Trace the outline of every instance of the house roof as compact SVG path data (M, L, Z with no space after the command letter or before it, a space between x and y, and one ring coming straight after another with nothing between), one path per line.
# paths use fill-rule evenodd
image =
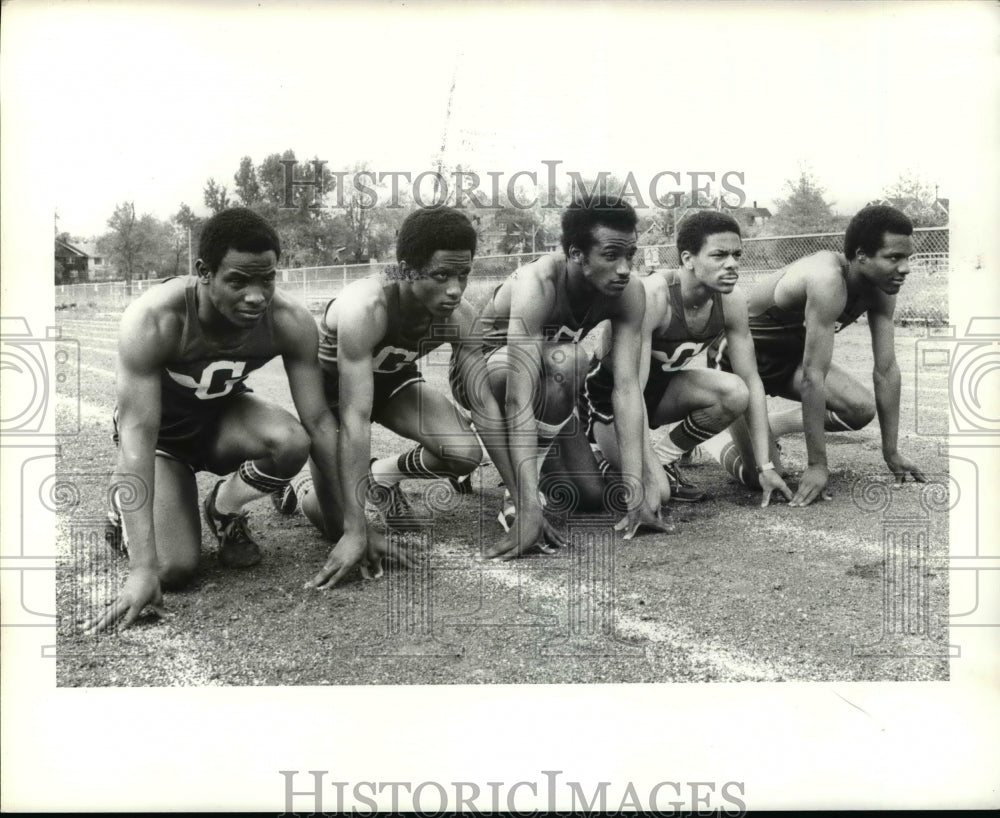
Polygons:
M56 238L55 243L75 255L82 257L90 257L90 254L80 247L76 245L57 239Z
M730 213L758 217L770 218L772 215L769 209L761 207L742 207L734 208L724 207L724 209Z
M888 205L905 212L906 208L913 206L922 207L922 203L916 197L882 197L882 198L870 201L866 205ZM950 209L950 198L938 197L931 207L936 206L940 207L947 213Z

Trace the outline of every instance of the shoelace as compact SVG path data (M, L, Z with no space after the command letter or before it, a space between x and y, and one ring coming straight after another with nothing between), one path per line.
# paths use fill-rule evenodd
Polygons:
M252 542L248 527L248 516L245 512L241 514L233 515L230 519L224 522L221 528L222 536L229 542Z

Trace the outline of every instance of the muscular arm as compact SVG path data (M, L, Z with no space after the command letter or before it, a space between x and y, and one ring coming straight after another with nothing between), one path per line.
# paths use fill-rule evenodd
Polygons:
M641 330L641 344L639 354L638 382L640 394L644 393L649 377L651 364L652 336L655 328L670 321L670 304L666 289L661 276L650 276L642 281L645 292L645 305ZM648 505L658 504L670 498L670 485L653 447L645 401L641 400L643 415L642 425L643 483L647 496Z
M832 256L828 265L805 277L805 322L806 334L802 368L801 394L804 431L809 466L827 467L825 440L826 381L833 355L836 320L846 304L846 289Z
M153 518L155 451L161 412L161 395L160 372L163 365L161 354L165 340L156 316L146 312L136 311L123 317L119 338L118 362L116 376L117 420L119 443L115 482L137 481L146 501L123 511L123 522L128 535L130 567L157 570L158 566Z
M645 311L645 291L640 280L633 278L622 295L616 315L612 317L612 359L615 375L612 396L614 422L621 458L623 478L638 485L643 484L643 459L646 420L639 379L643 319ZM643 498L638 495L630 499L628 510L631 514L641 503ZM648 355L645 372L648 378Z
M539 455L537 441L537 426L532 398L542 390L543 324L555 300L555 291L551 282L526 271L513 283L508 334L508 369L504 410L507 432L507 444L510 455L514 483L510 487L520 518L541 517L541 509L538 498L538 478L536 462Z
M463 387L468 400L473 422L492 461L506 486L516 486L516 475L510 451L508 447L504 415L489 386L487 365L482 346L482 339L476 329L476 310L464 298L455 315L459 328L459 338L454 347L456 377Z
M805 324L806 334L803 357L801 390L802 412L808 462L790 506L798 507L807 505L824 494L829 475L825 445L826 381L832 359L836 320L845 305L847 294L836 257L832 253L819 256L814 267L804 272L803 286L805 293Z
M323 478L316 486L317 498L327 533L339 531L342 499L335 494L338 484L337 463L337 425L326 403L318 357L318 331L312 316L304 307L290 302L279 314L277 324L280 335L279 343L293 401L299 418L310 438L310 455Z
M901 388L900 372L895 354L893 317L896 297L879 292L875 304L867 311L874 359L873 380L876 408L880 426L883 456L891 471L895 474L897 482L903 482L907 473L911 473L916 481L924 482L925 477L916 467L898 452L898 434Z
M374 299L361 303L341 304L337 330L338 346L339 393L341 426L339 438L339 479L344 505L344 535L364 536L366 529L364 498L366 494L368 465L371 449L371 416L374 391L373 364L373 350L386 331L387 314L384 302Z
M765 391L757 369L754 347L749 325L746 296L738 291L723 297L727 346L733 372L743 380L749 390L749 402L747 416L754 456L759 465L769 460L769 432Z
M881 430L883 454L887 458L897 452L899 411L901 388L900 371L895 357L893 315L895 306L895 297L881 294L881 299L868 312L874 362L873 381L877 412Z
M749 393L747 420L755 462L762 464L769 462L769 428L765 390L757 368L753 340L750 332L746 296L738 290L723 297L727 345L733 372L744 381ZM760 481L764 494L763 505L768 505L772 491L778 490L790 500L792 496L782 478L771 469L761 473Z
M122 521L128 542L129 574L115 602L100 616L85 625L87 631L101 631L112 628L120 621L125 628L135 621L148 604L162 614L162 601L154 519L155 450L161 414L160 371L164 363L165 351L173 348L175 330L171 322L172 316L137 302L125 311L120 328L116 388L119 449L113 484L136 486L135 502L122 503Z

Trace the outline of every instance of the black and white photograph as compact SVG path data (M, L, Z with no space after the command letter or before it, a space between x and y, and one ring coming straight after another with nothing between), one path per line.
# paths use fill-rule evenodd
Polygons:
M305 3L11 2L0 37L3 170L2 445L3 808L15 811L511 812L524 810L623 811L996 807L999 721L996 493L1000 324L997 166L1000 12L988 2Z

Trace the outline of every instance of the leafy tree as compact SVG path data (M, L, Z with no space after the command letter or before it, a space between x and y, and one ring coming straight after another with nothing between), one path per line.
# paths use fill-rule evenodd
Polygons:
M204 204L211 210L213 214L217 214L228 208L231 205L226 186L217 184L214 178L210 178L207 182L203 192L203 196Z
M844 226L845 219L833 212L833 203L825 200L825 190L807 168L801 168L798 178L786 180L785 185L786 197L775 200L775 213L762 232L771 235L792 235L839 230Z
M915 225L921 227L940 226L948 223L948 215L946 211L934 205L938 200L937 192L934 185L912 170L902 172L896 180L883 189L883 197L892 201L909 216Z
M203 220L195 214L186 203L182 203L176 213L171 217L170 222L175 233L174 242L174 252L186 253L189 245L192 256L196 255ZM176 246L177 241L182 245L179 251ZM188 266L185 262L184 271Z
M235 192L240 201L244 206L251 207L262 200L262 191L258 179L256 169L253 164L251 157L245 155L240 162L239 170L234 176Z
M347 174L345 179L350 179L350 189L345 189L342 196L344 215L349 233L348 250L357 264L372 256L372 241L376 219L375 208L378 201L377 195L373 195L366 190L358 190L359 185L369 188L377 188L371 175L359 178L359 174L372 172L368 161L360 161L344 169ZM354 184L357 179L359 184Z
M162 228L159 222L149 214L137 216L133 201L126 201L118 205L107 223L111 231L99 239L98 246L102 253L110 259L126 282L126 292L130 295L132 291L132 282L135 277L141 276L156 253L156 246L162 239Z

